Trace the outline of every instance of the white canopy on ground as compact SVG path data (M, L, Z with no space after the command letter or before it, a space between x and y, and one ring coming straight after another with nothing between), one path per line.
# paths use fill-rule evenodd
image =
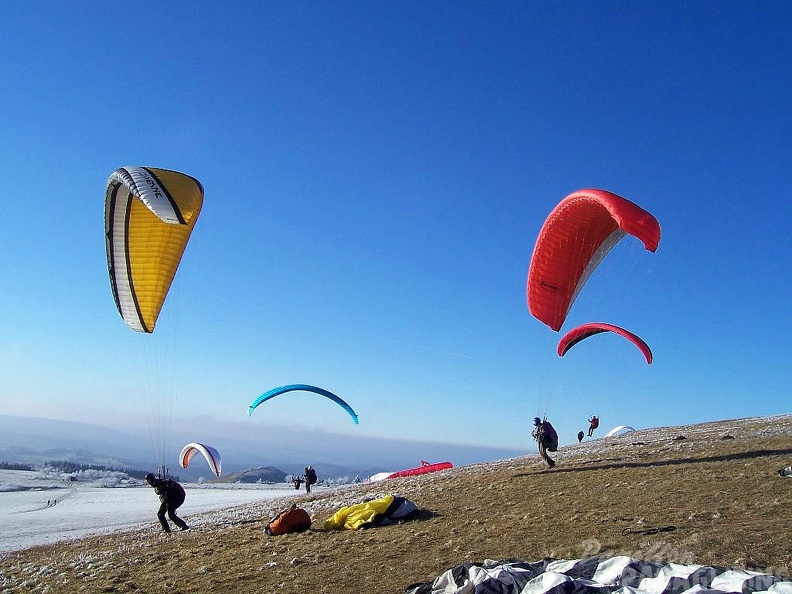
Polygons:
M580 594L691 594L716 593L755 594L765 593L780 594L792 594L792 583L776 576L743 570L673 563L665 564L640 560L625 556L610 558L592 558L573 560L545 560L531 563L524 561L486 561L480 564L467 563L448 570L432 581L407 587L404 594L467 594L473 592L477 594L555 594L565 592Z

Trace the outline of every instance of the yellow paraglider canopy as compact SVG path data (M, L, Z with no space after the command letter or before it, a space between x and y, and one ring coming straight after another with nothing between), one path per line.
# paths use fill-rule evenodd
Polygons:
M113 172L107 183L105 206L105 228L108 266L112 292L119 312L127 325L138 332L152 333L203 203L203 187L197 179L175 171L145 167L124 167Z

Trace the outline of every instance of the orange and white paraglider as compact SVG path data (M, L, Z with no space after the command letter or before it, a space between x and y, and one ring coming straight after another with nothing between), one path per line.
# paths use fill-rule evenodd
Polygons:
M213 473L218 477L221 475L221 459L218 451L214 447L196 442L192 442L184 446L179 456L179 465L186 470L193 457L199 453L203 455Z

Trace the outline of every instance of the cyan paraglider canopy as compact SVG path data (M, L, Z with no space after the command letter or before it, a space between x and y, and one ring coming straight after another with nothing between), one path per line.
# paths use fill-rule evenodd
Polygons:
M355 424L358 425L358 416L349 404L339 397L331 392L319 387L303 384L291 384L272 389L255 399L249 407L248 413L249 417L257 407L264 402L281 394L293 391L309 391L323 396L335 402L343 408L352 418Z

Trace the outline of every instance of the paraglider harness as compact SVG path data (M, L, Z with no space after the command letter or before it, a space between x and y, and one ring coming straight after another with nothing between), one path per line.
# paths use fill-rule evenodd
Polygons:
M279 513L268 522L265 527L265 533L271 536L277 536L292 532L303 532L309 529L311 525L311 518L307 511L293 503L289 508Z
M544 433L544 427L543 423L539 423L541 424L536 425L532 433L532 438L540 444L543 443Z
M550 451L557 451L557 434L554 435L545 429L545 425L547 422L546 417L537 425L536 425L532 433L532 437L541 445L545 446Z

